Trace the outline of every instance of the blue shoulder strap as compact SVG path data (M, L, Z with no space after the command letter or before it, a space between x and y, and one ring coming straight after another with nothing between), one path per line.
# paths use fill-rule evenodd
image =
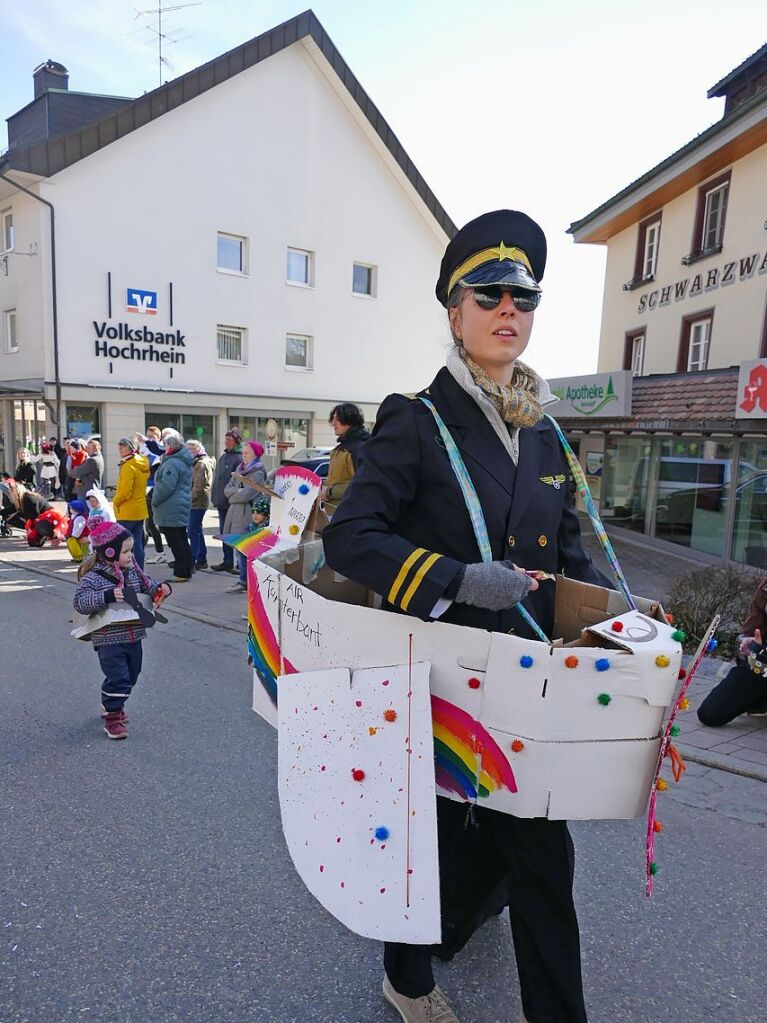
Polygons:
M453 438L432 402L423 396L418 397L431 412L435 420L463 496L483 562L493 562L493 557L483 511L475 488ZM550 643L549 639L522 604L518 602L514 607L542 642Z

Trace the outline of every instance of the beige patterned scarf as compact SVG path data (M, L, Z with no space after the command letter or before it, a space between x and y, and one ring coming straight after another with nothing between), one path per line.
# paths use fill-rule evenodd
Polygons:
M533 371L518 360L515 364L512 380L509 385L501 386L495 381L469 356L464 348L460 346L459 353L476 384L486 395L500 415L504 422L514 427L530 427L542 420L543 412L539 400L539 382Z

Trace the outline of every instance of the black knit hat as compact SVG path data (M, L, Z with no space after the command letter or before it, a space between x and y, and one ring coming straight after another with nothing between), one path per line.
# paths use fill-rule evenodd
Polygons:
M541 292L539 285L545 270L547 251L546 237L540 226L523 212L508 210L497 210L482 215L462 227L449 243L442 260L435 295L446 308L449 294L458 283L468 288L504 284L536 292Z

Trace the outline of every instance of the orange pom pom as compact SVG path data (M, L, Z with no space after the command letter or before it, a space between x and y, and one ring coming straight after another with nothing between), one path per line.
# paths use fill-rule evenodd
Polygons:
M656 834L661 832L665 829L663 825L660 821L656 820L653 823L653 830Z
M513 752L518 753L522 751L525 747L524 742L516 738L511 744L511 748Z
M669 614L666 614L666 619L669 625L674 624L675 620L675 616L671 613L667 613Z
M579 661L577 656L571 655L565 659L564 663L566 667L572 669L578 666Z
M391 708L385 710L383 714L384 719L388 722L393 722L397 719L397 714L395 710Z
M684 712L689 710L690 706L690 702L688 698L685 697L680 700L678 705L680 711Z
M666 791L668 787L668 784L665 779L659 778L656 785L657 790L661 792Z

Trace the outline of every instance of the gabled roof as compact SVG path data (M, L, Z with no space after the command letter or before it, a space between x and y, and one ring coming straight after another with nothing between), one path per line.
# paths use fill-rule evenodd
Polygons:
M174 80L136 99L115 112L73 132L43 142L9 151L0 162L0 173L16 170L44 177L48 177L84 159L113 142L299 41L310 37L390 153L439 225L450 238L456 233L456 227L422 177L388 124L349 68L312 11L308 10Z
M767 53L767 43L749 57L708 90L707 97L712 98L719 97L726 94L729 85L736 79L760 61Z

